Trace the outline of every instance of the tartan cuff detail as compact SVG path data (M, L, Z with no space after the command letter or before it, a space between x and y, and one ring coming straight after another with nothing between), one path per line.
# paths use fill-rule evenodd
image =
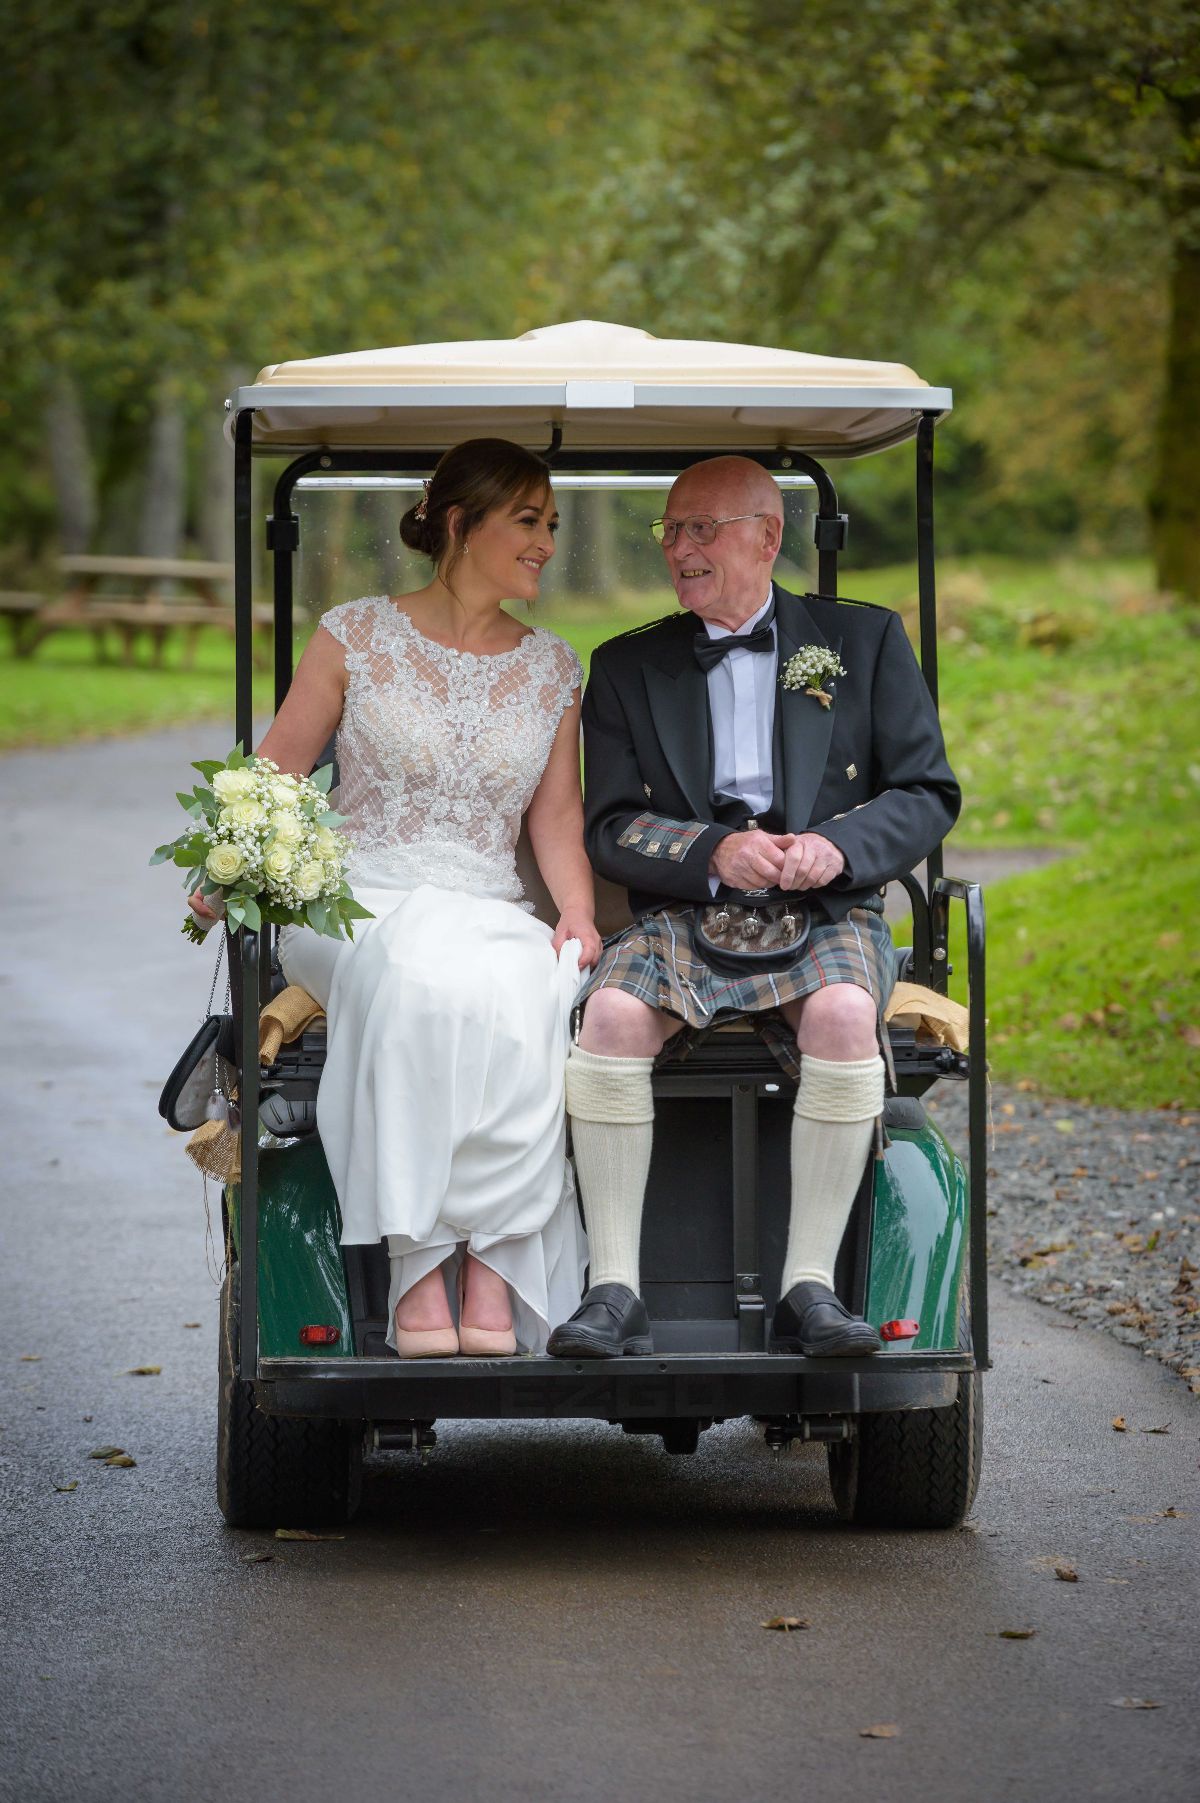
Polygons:
M711 823L695 821L681 822L648 814L640 814L619 835L617 843L620 848L632 850L651 859L681 862L702 835L709 831Z

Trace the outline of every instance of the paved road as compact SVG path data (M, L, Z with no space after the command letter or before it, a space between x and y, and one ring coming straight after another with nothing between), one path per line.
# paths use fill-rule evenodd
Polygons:
M170 830L188 752L223 748L221 733L178 735L0 761L5 1260L0 1338L5 1628L0 1656L0 1796L26 1803L346 1799L721 1799L740 1794L1019 1803L1025 1798L1195 1800L1200 1759L1195 1646L1200 1420L1183 1384L1143 1357L1029 1302L998 1294L984 1479L973 1523L956 1535L853 1533L834 1523L819 1451L799 1448L775 1461L744 1424L713 1430L690 1461L584 1424L447 1428L427 1467L395 1454L370 1464L362 1516L343 1540L308 1545L225 1531L214 1507L212 1473L217 1310L198 1182L153 1110L162 1075L205 1005L208 958L175 938L179 897L171 875L143 867L148 847ZM85 1456L100 1443L126 1447L136 1467L106 1469ZM808 1630L784 1636L759 1625L781 1612L808 1619ZM897 1726L896 1738L862 1739L860 1730L879 1723ZM1155 1711L1113 1707L1122 1696L1157 1700ZM123 1374L143 1362L163 1366L156 1378ZM1032 1640L1004 1640L1000 1630L1032 1627Z

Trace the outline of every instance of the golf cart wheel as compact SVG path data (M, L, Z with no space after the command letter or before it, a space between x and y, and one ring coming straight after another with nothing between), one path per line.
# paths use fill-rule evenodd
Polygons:
M217 1502L228 1525L235 1528L327 1527L347 1524L357 1510L361 1490L362 1436L353 1423L273 1417L256 1407L252 1386L239 1380L236 1371L240 1334L240 1272L233 1262L221 1290L217 1466Z
M978 1486L982 1454L983 1405L981 1372L960 1374L955 1402L947 1408L860 1414L854 1440L828 1445L829 1476L839 1518L858 1526L918 1529L948 1528L960 1525L970 1511ZM970 1347L969 1312L965 1298L960 1314L960 1345Z
M978 1372L960 1375L956 1402L947 1408L860 1414L856 1438L848 1443L835 1443L828 1446L830 1478L838 1514L843 1520L860 1526L906 1528L947 1528L959 1525L969 1512L977 1489L982 1449L982 1378Z

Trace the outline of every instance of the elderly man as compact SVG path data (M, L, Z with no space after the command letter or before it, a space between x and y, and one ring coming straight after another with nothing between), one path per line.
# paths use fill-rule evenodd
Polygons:
M815 1355L871 1353L881 1348L876 1331L847 1310L833 1292L834 1265L884 1103L881 1014L892 983L891 938L882 916L882 886L923 858L952 827L960 802L934 709L898 616L889 609L788 592L771 581L784 527L781 495L771 476L750 459L726 455L696 464L676 480L657 530L682 612L608 642L595 655L583 704L586 840L595 869L628 888L635 924L607 947L585 993L582 1027L567 1064L567 1103L591 1252L590 1287L579 1310L550 1336L549 1352L563 1357L607 1357L652 1350L648 1318L638 1292L641 1215L653 1133L652 1068L669 1041L731 1015L748 1014L787 1067L799 1071L791 1144L792 1206L772 1347ZM803 955L786 971L737 977L713 971L692 949L688 915L719 887L797 892L810 909L811 935Z

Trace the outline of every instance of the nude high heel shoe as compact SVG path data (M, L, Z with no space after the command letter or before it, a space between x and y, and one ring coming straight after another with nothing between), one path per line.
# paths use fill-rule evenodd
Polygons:
M452 1357L459 1352L459 1338L453 1324L435 1329L417 1330L402 1329L397 1320L393 1320L396 1350L399 1356L406 1359Z
M465 1280L465 1257L457 1272L457 1291L459 1316L458 1349L461 1354L471 1357L513 1356L517 1348L516 1336L512 1327L506 1330L487 1330L466 1325L463 1320Z
M434 1330L405 1330L396 1325L394 1330L396 1349L399 1356L408 1359L450 1357L457 1355L460 1349L459 1337L453 1326Z

